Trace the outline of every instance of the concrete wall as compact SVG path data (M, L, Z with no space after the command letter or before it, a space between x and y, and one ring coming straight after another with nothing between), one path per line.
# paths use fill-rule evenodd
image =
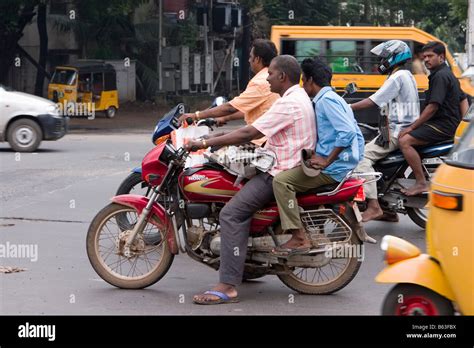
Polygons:
M113 65L116 71L117 75L117 85L119 96L119 103L128 102L132 102L136 100L136 65L134 60L130 61L130 66L125 66L123 60L105 60L106 63Z

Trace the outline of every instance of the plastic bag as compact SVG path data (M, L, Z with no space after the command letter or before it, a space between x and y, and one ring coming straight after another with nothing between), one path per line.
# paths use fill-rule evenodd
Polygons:
M196 139L209 134L209 127L190 125L189 126L185 123L183 123L183 126L172 132L171 135L173 146L177 149L181 148L191 140ZM187 168L203 164L209 161L203 155L208 149L201 149L197 151L190 153L185 163L185 168Z

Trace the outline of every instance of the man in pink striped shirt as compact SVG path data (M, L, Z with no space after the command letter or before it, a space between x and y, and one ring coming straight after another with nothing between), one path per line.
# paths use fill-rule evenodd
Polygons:
M301 71L298 63L294 57L287 55L282 55L274 58L269 66L267 79L270 84L271 91L281 96L270 109L251 125L239 129L228 134L201 141L193 141L187 144L187 148L206 148L210 146L219 146L241 144L264 136L268 138L265 148L276 153L276 165L266 173L259 174L248 181L245 185L225 206L221 211L219 217L221 229L220 273L220 282L211 290L199 295L194 296L194 302L200 304L217 304L238 301L236 286L241 283L244 269L250 225L253 215L274 199L272 183L274 176L281 172L300 165L301 159L301 149L314 149L316 145L315 116L311 101L304 89L299 86Z

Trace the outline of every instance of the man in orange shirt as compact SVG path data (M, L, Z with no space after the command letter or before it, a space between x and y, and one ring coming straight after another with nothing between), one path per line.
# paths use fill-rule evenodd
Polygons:
M277 54L277 49L272 41L260 39L253 41L249 59L250 68L255 75L249 82L246 89L238 96L229 102L217 107L207 110L184 114L179 119L181 122L190 117L195 120L207 118L215 118L219 126L231 120L245 119L246 125L250 125L257 119L266 112L279 97L279 95L270 91L270 86L267 80L268 74L268 67L271 61ZM259 145L264 142L262 140Z

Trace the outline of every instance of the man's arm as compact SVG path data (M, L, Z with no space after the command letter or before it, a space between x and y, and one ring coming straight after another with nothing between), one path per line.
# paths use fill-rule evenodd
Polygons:
M374 106L378 106L369 98L366 98L358 102L351 104L349 104L353 111L357 111L362 109L366 109Z
M204 110L199 112L199 119L210 118L217 118L230 115L235 113L239 111L240 110L235 109L230 103L226 103L224 104L210 109ZM191 117L194 121L196 118L196 114L194 113L185 113L179 117L179 122L184 122L187 118Z
M310 161L313 166L315 166L319 167L323 169L330 165L331 164L338 158L340 154L345 148L343 147L334 147L334 148L331 152L327 158L318 155L314 155L314 156Z
M357 111L362 109L366 109L375 106L382 106L388 103L396 97L399 93L401 86L398 80L388 78L383 84L378 91L377 91L369 97L362 100L356 103L350 105L353 111Z
M466 114L469 108L469 105L467 97L460 102L460 109L461 115L463 118Z
M245 118L245 114L243 112L239 111L236 112L227 116L224 116L216 119L218 126L223 125L230 121L236 120L243 119Z
M235 145L246 143L254 139L262 138L265 135L252 126L246 126L231 132L227 134L209 139L205 141L190 141L186 147L188 149L194 146L198 148L204 148L212 146L216 146Z

